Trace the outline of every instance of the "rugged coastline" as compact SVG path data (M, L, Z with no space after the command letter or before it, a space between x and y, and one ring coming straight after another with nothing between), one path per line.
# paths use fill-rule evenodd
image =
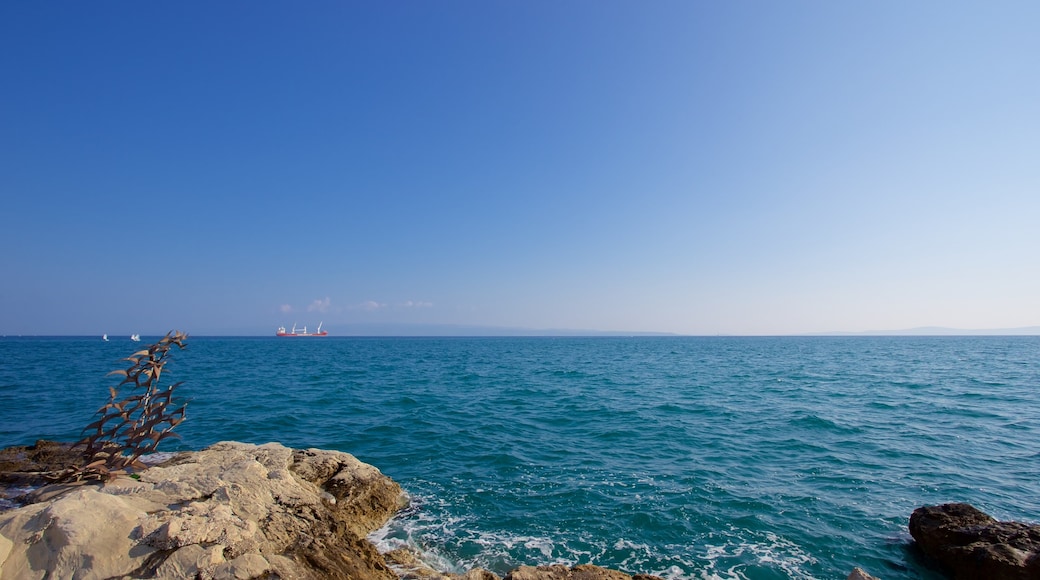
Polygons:
M497 575L478 568L458 576L430 569L405 549L382 554L365 538L407 504L407 497L396 482L348 453L316 449L291 449L277 443L258 445L224 441L198 452L177 453L168 460L129 476L123 474L102 483L81 482L44 485L17 500L22 506L0 512L0 579L61 578L188 578L211 579L284 578L320 578L364 580L435 579L497 580ZM9 487L43 485L47 475L59 472L81 457L67 445L40 441L34 446L4 449L0 454L0 484ZM632 575L589 565L570 568L561 566L519 567L506 576L511 580L629 580ZM638 580L654 580L654 576L636 575Z
M130 476L118 476L100 484L84 483L47 485L32 493L27 506L0 513L0 578L142 577L215 578L397 578L364 535L382 526L406 501L399 486L374 468L345 453L313 449L293 450L278 444L252 445L225 441L198 452L178 454L170 460ZM24 484L32 474L22 474Z
M0 449L0 486L9 489L25 486L36 488L0 514L0 580L30 578L321 578L369 580L496 580L500 577L482 568L455 575L434 570L403 548L382 555L366 537L407 505L407 496L396 482L348 453L317 449L291 449L277 443L258 445L223 441L201 451L174 454L159 464L129 475L120 475L103 482L47 483L47 476L61 471L81 456L68 445L42 441L33 446ZM967 504L919 507L910 518L910 531L921 551L954 578L1040 578L1040 526L996 520ZM659 580L656 576L628 574L591 565L518 566L504 580ZM847 577L858 580L874 578L858 568Z

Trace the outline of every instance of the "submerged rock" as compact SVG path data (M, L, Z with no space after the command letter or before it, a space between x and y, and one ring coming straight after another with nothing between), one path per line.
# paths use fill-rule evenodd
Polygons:
M384 554L386 560L402 580L501 580L500 576L481 568L474 568L463 574L446 573L432 569L408 548L398 548Z
M506 576L504 580L663 580L658 577L642 574L631 576L622 572L593 565L580 565L569 568L563 565L553 565L549 566L522 566L513 570Z
M924 554L933 559L957 580L979 579L996 580L1015 580L1040 579L1040 526L1016 522L1000 522L969 504L951 503L937 506L925 506L914 511L910 518L909 531Z
M404 494L395 482L347 453L321 450L295 450L273 443L260 446L227 442L196 453L186 453L165 464L142 471L138 480L123 476L101 485L86 484L49 486L36 492L36 502L0 514L0 578L79 577L253 578L262 577L384 579L397 578L365 535L384 524L404 503Z
M846 580L878 580L877 578L869 574L860 568L856 567L847 577Z
M504 580L664 580L658 577L644 574L630 575L619 571L588 564L569 567L560 564L544 566L520 566L507 573ZM437 571L428 567L410 551L402 548L391 551L384 556L402 580L503 580L498 575L481 568L474 568L463 574L454 574Z

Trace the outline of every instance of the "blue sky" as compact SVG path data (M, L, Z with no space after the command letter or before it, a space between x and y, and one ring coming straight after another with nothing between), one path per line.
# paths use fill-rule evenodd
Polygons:
M1040 325L1040 4L1033 2L365 2L187 2L7 2L0 5L0 245L0 334L154 334L177 328L193 334L271 334L278 325L323 323L333 334L382 325L445 325L706 334L777 334L941 326L974 329Z

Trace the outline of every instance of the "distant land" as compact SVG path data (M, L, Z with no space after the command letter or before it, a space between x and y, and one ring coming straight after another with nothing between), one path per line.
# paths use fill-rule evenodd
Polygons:
M329 332L329 337L520 337L591 337L602 336L606 337L641 336L683 336L675 333L628 331L605 331L581 329L547 329L469 325L437 324L371 323L330 323L326 322L322 328ZM258 337L275 336L275 327L239 326L241 327L212 327L189 329L189 335L194 336ZM117 340L126 338L130 334L122 333L109 333L109 337ZM165 333L153 332L143 332L141 337L161 336ZM12 333L5 336L17 336Z
M608 331L573 329L542 329L469 325L433 324L381 324L346 323L324 325L330 337L670 337L690 336L694 337L717 336L723 337L758 336L818 336L822 337L863 336L1040 336L1040 326L990 329L964 329L944 327L921 327L893 330L834 331L767 335L749 334L687 334L663 332L629 331ZM201 328L188 334L195 336L255 337L274 336L274 329L250 327ZM68 335L38 335L0 334L0 337L63 336L83 336L82 334ZM128 333L109 334L110 339L118 341L127 339ZM160 337L165 333L155 332L141 333L142 338Z
M544 337L651 336L743 336L722 334L686 334L661 332L605 331L574 329L537 329L514 327L501 327L470 325L412 324L344 324L327 327L331 336L394 336L488 337ZM791 334L777 336L991 336L1040 335L1040 326L997 329L962 329L943 327L923 327L895 330L873 330L853 332L843 331Z
M538 329L468 325L432 324L342 324L328 327L331 336L397 336L406 337L410 336L421 337L496 337L573 336L679 336L673 333L609 331L562 329Z
M1007 336L1030 335L1040 335L1040 326L995 329L962 329L942 327L921 327L898 330L878 330L855 332L846 332L840 331L802 334L804 336Z
M467 325L413 324L342 324L328 327L332 336L394 336L486 337L562 337L633 336L744 336L735 334L686 334L661 332L606 331L575 329L540 329ZM990 329L963 329L943 327L922 327L894 330L843 331L791 334L777 336L1019 336L1040 335L1040 325L1014 328Z

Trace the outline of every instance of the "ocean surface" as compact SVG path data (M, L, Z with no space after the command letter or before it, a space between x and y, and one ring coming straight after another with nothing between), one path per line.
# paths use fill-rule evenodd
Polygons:
M410 544L439 569L458 572L478 565L501 575L519 564L588 563L673 579L839 579L858 566L883 579L941 577L915 552L906 528L910 513L920 505L967 501L1000 519L1040 522L1040 337L311 338L307 339L192 337L166 368L163 382L185 381L176 392L190 401L179 439L164 443L163 450L198 449L222 440L347 450L399 482L412 497L412 506L372 537L384 549ZM0 337L0 446L32 443L39 438L75 441L118 380L105 374L124 365L119 360L155 340Z

